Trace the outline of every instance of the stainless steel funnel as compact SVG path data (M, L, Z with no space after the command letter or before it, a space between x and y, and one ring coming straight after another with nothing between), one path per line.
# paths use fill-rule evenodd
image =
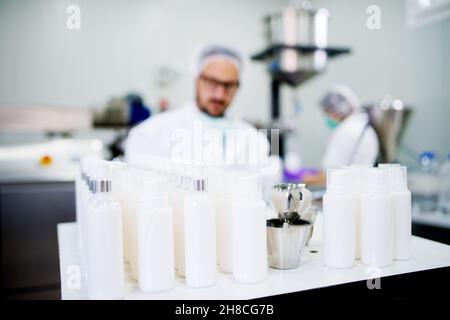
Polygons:
M406 106L399 100L389 101L384 99L380 104L376 104L367 106L365 108L368 112L371 124L375 130L378 136L380 145L380 158L381 162L390 163L396 161L397 151L397 147L401 139L404 130L412 112L411 108Z
M272 189L271 201L273 209L278 213L278 218L287 221L292 221L302 216L310 207L312 200L312 193L307 189L305 184L282 183L274 186Z

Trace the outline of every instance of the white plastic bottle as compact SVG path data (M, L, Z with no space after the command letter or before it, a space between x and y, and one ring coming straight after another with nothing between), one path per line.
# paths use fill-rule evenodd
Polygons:
M174 221L173 225L174 229L174 239L175 261L175 269L177 274L182 277L185 277L185 247L184 224L184 200L189 189L191 187L190 182L190 178L186 176L183 176L177 173L174 179L172 187L170 194L169 199L170 204L173 210L173 217Z
M387 266L393 263L394 253L394 215L393 215L390 195L388 191L388 174L387 169L381 168L371 168L366 170L366 181L363 194L361 196L361 219L360 223L361 239L361 262L366 265L378 267L382 267Z
M222 183L216 185L218 189L215 197L216 201L217 241L217 250L218 264L221 271L227 273L232 273L232 252L231 217L231 208L233 181L233 177L234 173L224 170L222 170L216 174L216 179Z
M156 177L155 173L149 170L133 168L129 170L129 176L126 182L126 186L128 190L124 207L127 212L128 234L128 246L129 263L132 277L137 281L139 278L139 266L138 243L138 234L137 229L138 225L137 220L137 204L145 182Z
M122 215L120 203L111 196L111 181L107 180L98 180L93 183L93 196L89 199L87 209L87 246L88 286L88 295L89 299L119 299L123 298L124 290L124 271L122 227Z
M262 200L260 176L256 174L247 174L239 176L234 187L230 208L231 212L231 253L232 271L234 279L241 283L253 283L262 281L267 278L268 271L267 248L266 213L265 202Z
M388 172L389 188L392 203L392 207L394 218L394 260L406 260L410 258L411 254L412 217L411 212L411 193L407 188L407 168L404 166L392 166L387 168Z
M331 268L350 268L354 265L356 257L356 216L358 208L358 195L354 192L353 185L353 173L352 169L329 169L327 175L327 189L323 199L324 239L324 264Z
M366 169L371 168L371 166L367 165L351 165L343 167L352 171L353 179L353 189L355 194L357 198L356 223L355 228L356 228L355 237L355 256L356 260L359 260L361 255L360 252L360 215L361 209L360 211L361 196L365 182L365 175Z
M114 189L112 191L112 195L120 202L122 209L122 213L123 237L124 245L123 243L124 256L124 260L126 264L129 260L128 259L128 225L127 214L128 204L127 189L128 191L127 179L128 167L126 163L118 161L109 161L107 165L111 179L112 184L114 185Z
M193 287L208 287L214 285L217 281L216 235L215 209L212 197L207 193L206 180L196 178L192 180L192 186L191 190L186 196L184 200L184 222L185 266L185 276L187 285Z
M141 195L136 206L137 230L138 265L138 282L140 290L144 292L157 292L169 290L174 287L175 281L174 258L173 233L173 223L172 210L168 204L168 192L167 188L168 180L162 177L156 177L142 183Z

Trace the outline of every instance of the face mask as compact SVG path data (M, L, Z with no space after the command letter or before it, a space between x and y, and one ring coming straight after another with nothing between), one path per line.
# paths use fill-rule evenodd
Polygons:
M325 122L327 127L333 130L333 128L334 130L337 126L338 128L339 122L335 120L328 116L325 116Z

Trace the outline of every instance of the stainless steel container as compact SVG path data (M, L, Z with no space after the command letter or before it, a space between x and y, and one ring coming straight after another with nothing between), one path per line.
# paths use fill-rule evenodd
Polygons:
M327 53L323 49L327 47L328 37L328 26L329 14L326 9L313 9L311 5L308 1L301 1L289 5L281 9L266 16L264 20L268 46L282 45L289 46L304 46L314 48L318 48L318 50L302 51L287 48L278 52L274 57L270 66L274 71L281 72L302 72L306 78L310 72L312 76L325 68L327 61Z
M380 154L381 162L390 163L396 161L397 155L397 147L402 137L405 128L413 110L409 107L404 105L402 101L398 100L392 100L384 99L381 103L368 106L365 107L369 115L371 124L375 130L379 139L380 145Z
M299 267L301 258L302 251L305 245L308 231L310 227L310 223L304 220L298 219L289 224L284 223L283 220L277 219L267 220L268 259L269 266L276 269L293 269Z

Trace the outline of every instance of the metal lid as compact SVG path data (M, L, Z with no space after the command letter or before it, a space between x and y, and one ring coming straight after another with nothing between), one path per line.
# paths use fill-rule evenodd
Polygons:
M200 192L207 191L207 180L202 178L193 178L192 181L191 189L194 191L196 191Z
M111 192L112 188L112 184L110 180L91 180L91 191L94 193L106 193Z

